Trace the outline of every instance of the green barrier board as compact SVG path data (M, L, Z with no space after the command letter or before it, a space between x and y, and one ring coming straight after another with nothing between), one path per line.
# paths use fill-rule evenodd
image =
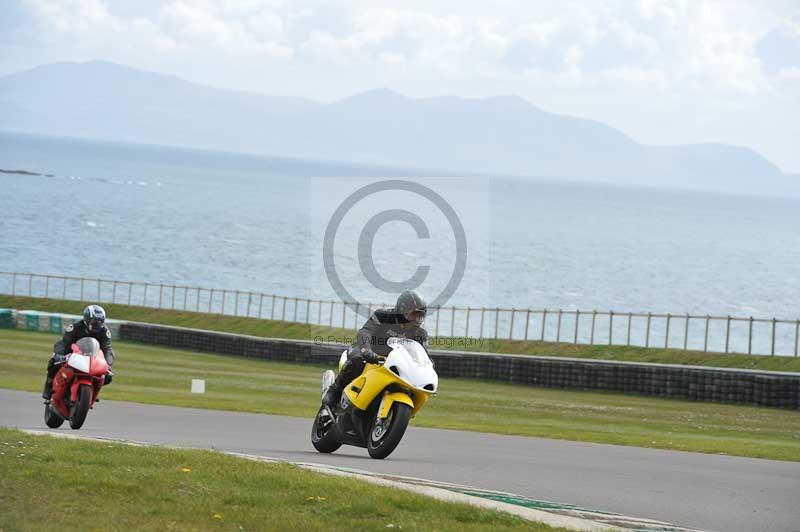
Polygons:
M12 309L0 309L0 328L13 328L13 313Z
M50 332L59 334L63 333L63 327L62 320L61 316L50 316Z
M34 313L26 313L26 330L37 331L39 328L39 315Z

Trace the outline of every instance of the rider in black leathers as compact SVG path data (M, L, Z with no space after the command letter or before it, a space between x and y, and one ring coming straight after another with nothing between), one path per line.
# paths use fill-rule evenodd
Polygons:
M47 375L42 396L48 402L52 395L52 385L54 376L58 370L58 366L64 362L66 353L71 352L72 345L82 338L89 337L95 338L99 343L109 367L109 372L116 358L111 343L111 334L105 325L106 314L103 308L98 305L89 305L84 310L84 318L66 327L63 337L55 343L53 349L53 356L48 360ZM105 378L104 384L110 384L113 376L109 373Z
M407 290L400 295L393 309L382 309L376 310L358 332L355 343L349 348L347 361L333 383L326 392L322 401L326 406L331 407L338 403L342 391L346 385L361 374L366 363L376 363L379 356L387 356L392 350L387 341L392 337L401 337L416 340L428 351L428 333L422 326L427 310L427 305L423 297L413 290Z

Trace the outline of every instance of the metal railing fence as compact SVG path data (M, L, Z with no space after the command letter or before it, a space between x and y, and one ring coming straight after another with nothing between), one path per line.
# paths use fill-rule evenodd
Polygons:
M426 326L433 337L500 339L596 345L618 345L668 348L708 352L761 354L798 356L800 348L800 319L787 319L646 312L619 312L615 311L446 306L430 309ZM0 272L0 293L5 295L66 299L130 305L283 321L357 330L364 321L363 312L390 305L323 300L247 291L197 287L168 284L15 272Z

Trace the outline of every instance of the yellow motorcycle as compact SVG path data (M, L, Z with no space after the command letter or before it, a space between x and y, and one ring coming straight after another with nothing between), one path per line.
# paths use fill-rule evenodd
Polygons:
M344 388L339 403L332 408L322 405L314 420L311 436L312 444L320 453L333 453L343 444L366 448L372 458L383 459L393 452L402 439L410 420L438 390L438 376L426 351L417 341L403 338L390 338L387 345L393 350L377 364L366 364L362 373ZM322 379L322 392L323 396L336 377L332 370L325 370ZM344 364L348 355L345 350L340 358L339 371Z

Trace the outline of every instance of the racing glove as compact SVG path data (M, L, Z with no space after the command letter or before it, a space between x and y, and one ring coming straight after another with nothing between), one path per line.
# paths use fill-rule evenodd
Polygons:
M378 363L379 357L375 352L370 349L366 348L362 348L361 355L365 362L369 363L374 364Z

